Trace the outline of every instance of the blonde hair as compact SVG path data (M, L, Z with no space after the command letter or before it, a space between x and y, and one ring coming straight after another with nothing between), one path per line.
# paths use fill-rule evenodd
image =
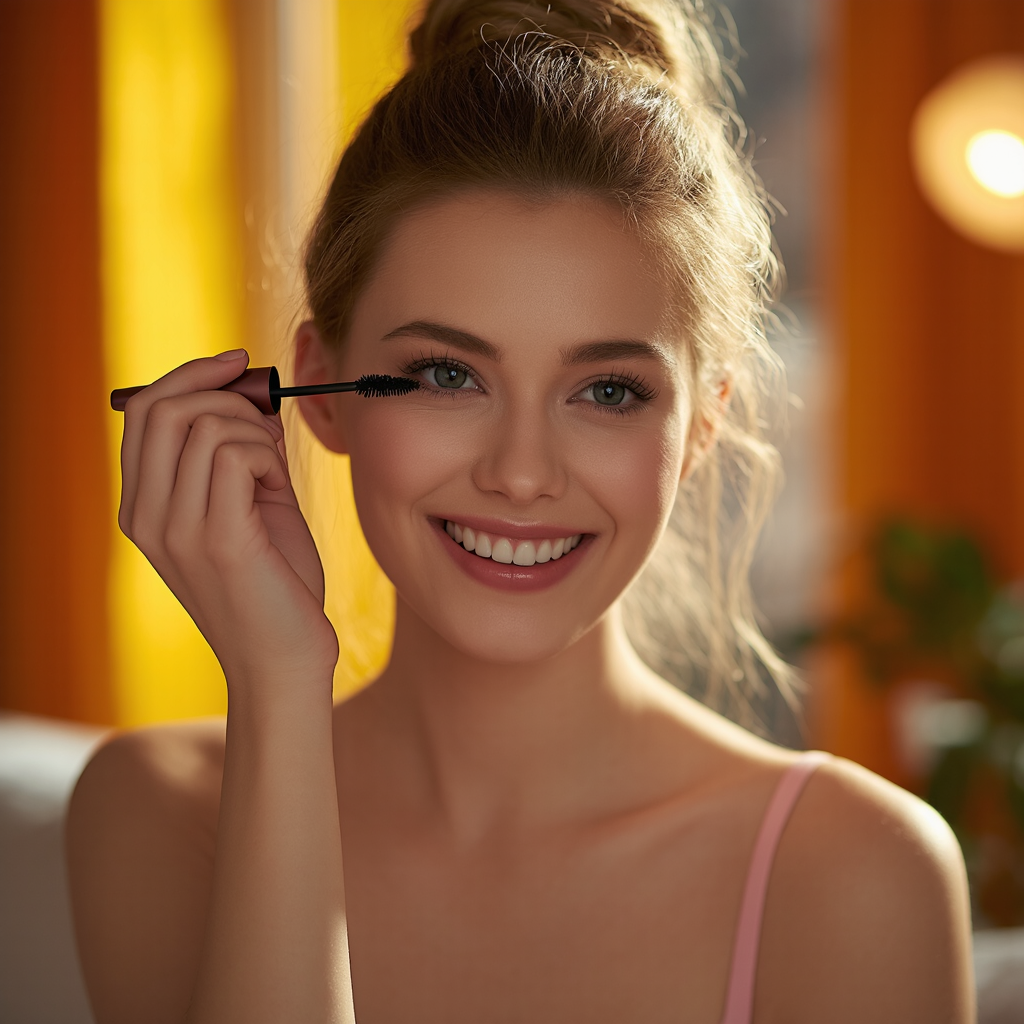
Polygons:
M694 417L718 423L717 443L683 486L660 550L626 596L626 627L639 652L659 671L749 727L760 730L752 699L766 693L765 673L795 708L795 677L764 638L757 624L747 577L758 535L777 491L780 469L777 452L764 436L772 397L784 392L782 365L766 341L765 320L780 273L772 246L769 205L743 149L745 134L731 94L731 68L722 55L713 17L699 0L430 0L410 35L410 68L376 104L343 155L307 244L304 269L311 315L324 338L343 344L351 311L388 233L403 214L425 202L476 188L498 189L540 203L580 194L614 204L659 258L655 263L679 296L679 326L693 367ZM731 398L723 411L719 390L727 378Z

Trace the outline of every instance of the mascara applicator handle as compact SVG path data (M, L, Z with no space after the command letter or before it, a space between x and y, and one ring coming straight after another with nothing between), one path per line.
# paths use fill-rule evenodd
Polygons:
M280 378L276 366L247 368L236 378L217 390L228 391L240 394L247 399L266 415L273 415L279 412L281 403L280 386ZM143 389L146 385L116 389L111 392L110 397L111 408L117 411L123 412L129 398Z

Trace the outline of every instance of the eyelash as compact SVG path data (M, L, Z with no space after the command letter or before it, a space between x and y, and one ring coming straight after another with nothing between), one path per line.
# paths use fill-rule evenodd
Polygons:
M454 369L463 371L476 383L476 377L470 367L448 355L439 356L432 353L428 355L424 354L414 362L403 368L402 372L407 375L412 375L430 367L441 366L447 369ZM430 393L439 395L444 394L449 397L455 397L460 389L440 388L420 380L421 386Z
M611 373L596 377L581 386L580 392L585 392L589 389L602 384L616 384L622 386L634 396L636 400L626 405L606 406L596 401L584 403L596 406L604 411L621 415L633 414L642 410L645 404L657 397L658 391L637 375L632 373ZM464 371L473 381L478 383L475 373L469 366L447 354L439 355L431 353L422 355L412 363L403 368L402 372L407 375L413 375L425 369L436 366ZM448 389L426 384L424 389L432 394L446 394L450 397L455 397L461 389Z
M620 385L633 394L636 400L624 406L604 406L596 402L586 403L596 405L605 410L623 415L635 413L641 411L645 404L653 400L657 396L658 391L637 375L632 373L613 373L600 376L584 384L581 390L586 391L596 386L609 383Z

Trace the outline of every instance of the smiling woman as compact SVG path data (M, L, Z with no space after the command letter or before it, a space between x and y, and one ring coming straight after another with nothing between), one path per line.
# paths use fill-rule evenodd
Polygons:
M396 633L389 663L371 687L334 706L330 683L339 640L323 611L324 571L291 487L281 423L222 386L243 371L244 351L182 365L126 404L120 525L158 570L215 650L228 683L228 720L123 734L104 746L81 778L69 817L70 868L83 966L99 1021L603 1022L971 1022L968 909L963 864L949 828L924 804L847 761L776 748L672 687L638 655L627 631L624 598L644 571L663 572L652 598L673 608L677 656L741 699L769 675L789 694L789 674L755 628L745 576L776 462L762 435L762 399L778 375L761 326L775 270L765 209L755 178L734 147L734 121L711 20L699 5L605 0L431 0L411 38L412 67L371 112L340 161L306 251L309 315L294 339L299 385L381 373L417 381L408 394L366 401L336 394L300 397L302 415L325 448L349 455L358 516L372 551L397 590Z
M325 347L313 322L300 332L299 379L311 381L369 366L415 376L423 386L398 405L305 399L305 418L328 448L351 455L355 496L361 523L404 608L418 591L434 629L452 643L457 632L478 638L480 651L533 662L556 655L570 637L586 635L632 581L664 529L681 479L696 461L688 437L692 407L685 349L676 340L675 305L668 287L648 272L641 245L615 209L581 199L526 203L513 195L483 191L429 204L403 218L381 251L378 266L354 308L344 346ZM529 572L506 569L520 543L538 539L555 544L580 535L582 544L562 561L554 558ZM440 527L447 522L470 528L476 558L467 558ZM482 602L476 590L459 584L463 573L503 591ZM522 589L537 595L527 608L515 597ZM569 573L578 597L566 594Z

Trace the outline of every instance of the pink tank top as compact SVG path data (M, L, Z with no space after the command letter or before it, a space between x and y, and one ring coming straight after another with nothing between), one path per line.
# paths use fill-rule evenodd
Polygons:
M754 847L743 894L735 939L731 969L722 1024L751 1024L758 952L766 894L773 860L782 833L799 796L810 775L829 755L819 751L807 751L784 771L768 804Z

